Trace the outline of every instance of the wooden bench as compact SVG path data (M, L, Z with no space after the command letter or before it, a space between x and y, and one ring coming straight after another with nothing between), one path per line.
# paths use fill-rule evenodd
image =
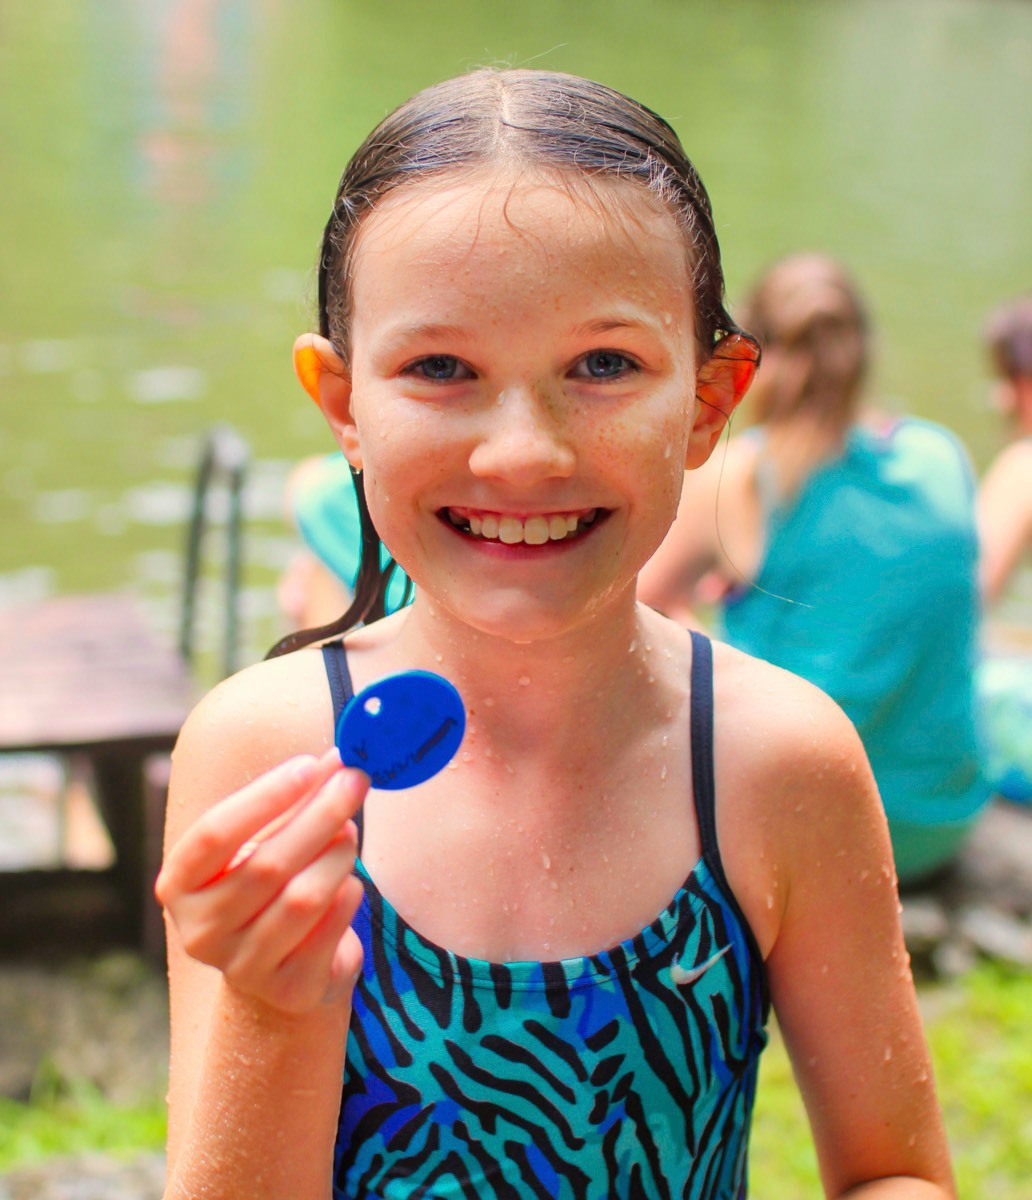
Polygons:
M184 657L154 634L140 603L127 593L65 597L0 610L0 753L41 752L78 758L88 763L95 799L115 852L114 865L102 870L47 869L0 872L0 949L14 952L55 945L64 949L114 943L136 945L159 957L161 950L161 921L151 888L160 862L164 801L161 759L148 787L148 760L155 755L168 756L197 692Z

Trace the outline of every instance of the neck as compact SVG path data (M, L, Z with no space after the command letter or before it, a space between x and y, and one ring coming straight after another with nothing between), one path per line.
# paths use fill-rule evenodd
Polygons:
M650 708L670 705L660 664L676 661L672 648L682 632L629 597L614 610L601 613L560 635L521 644L462 624L422 596L417 598L388 647L393 660L443 674L459 689L468 710L471 728L503 755L516 754L569 761L598 746L597 731L603 730L614 745Z
M1032 377L1023 377L1014 381L1013 385L1015 397L1015 415L1014 426L1017 436L1024 437L1032 435Z
M774 467L774 479L779 501L785 502L794 497L811 473L827 461L837 458L843 452L848 426L839 421L831 421L812 414L799 414L788 420L768 423L762 454Z

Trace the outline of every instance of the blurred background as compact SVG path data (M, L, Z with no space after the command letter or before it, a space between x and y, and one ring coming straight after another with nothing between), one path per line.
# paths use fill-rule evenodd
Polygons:
M330 448L329 434L291 373L291 340L312 325L312 262L340 172L357 143L388 109L429 83L481 64L531 65L586 74L628 92L672 120L712 194L732 302L769 260L796 248L829 250L851 266L872 302L880 350L870 398L892 408L937 418L961 433L980 469L1002 441L979 339L987 310L1032 285L1032 144L1027 117L1032 78L1032 6L1022 0L852 0L848 3L660 0L522 0L520 5L467 0L39 0L3 7L0 17L0 391L0 604L75 591L128 588L144 596L157 625L171 630L176 619L183 536L200 433L217 421L233 424L254 449L247 489L241 661L257 658L284 629L273 586L295 543L283 516L282 487L289 466L304 455ZM1014 603L1032 607L1027 579Z

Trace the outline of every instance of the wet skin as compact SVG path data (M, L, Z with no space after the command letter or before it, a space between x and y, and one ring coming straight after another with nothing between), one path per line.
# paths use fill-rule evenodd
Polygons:
M489 173L454 188L405 190L366 219L356 254L351 409L357 432L344 448L363 469L371 513L388 546L409 572L453 617L486 633L522 641L559 634L613 604L631 606L636 573L658 545L677 507L694 403L695 347L685 243L672 218L645 198L606 184L607 204L587 206L553 183L521 183Z

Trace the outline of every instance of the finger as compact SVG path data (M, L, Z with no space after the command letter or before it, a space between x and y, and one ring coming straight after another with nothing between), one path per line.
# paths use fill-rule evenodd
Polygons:
M351 768L341 768L295 814L289 822L279 826L274 834L262 838L243 864L232 873L256 870L260 879L277 875L282 876L283 883L300 872L326 850L327 846L341 839L365 798L370 785L368 775Z
M294 993L308 990L310 1002L320 1002L329 985L331 964L337 944L346 932L363 895L362 883L349 872L354 858L341 847L334 847L292 881L248 927L240 932L238 946L225 973L232 983L251 988L268 988L285 1007L293 1008L301 998Z
M170 852L163 875L174 875L182 888L189 890L202 886L224 871L244 842L252 840L273 821L310 797L342 765L335 749L318 759L308 756L287 760L212 807L191 827Z
M199 891L209 900L208 917L225 930L234 931L249 923L284 891L303 894L306 884L296 880L308 867L334 845L345 842L352 857L345 874L352 870L357 849L357 834L352 819L369 789L369 779L363 772L348 768L338 770L297 812L290 822L252 847L241 846L236 854L241 861L231 869L222 871Z
M284 1002L304 990L308 1003L333 1003L348 999L362 967L363 955L362 944L351 926L364 893L360 880L352 877L342 885L333 907L303 942L283 962L277 972L277 984Z
M352 821L308 870L296 876L287 875L270 860L251 869L239 868L222 883L180 896L171 912L185 949L194 958L225 971L235 981L255 980L274 971L283 958L304 938L329 905L335 892L352 875L357 849L357 831Z

